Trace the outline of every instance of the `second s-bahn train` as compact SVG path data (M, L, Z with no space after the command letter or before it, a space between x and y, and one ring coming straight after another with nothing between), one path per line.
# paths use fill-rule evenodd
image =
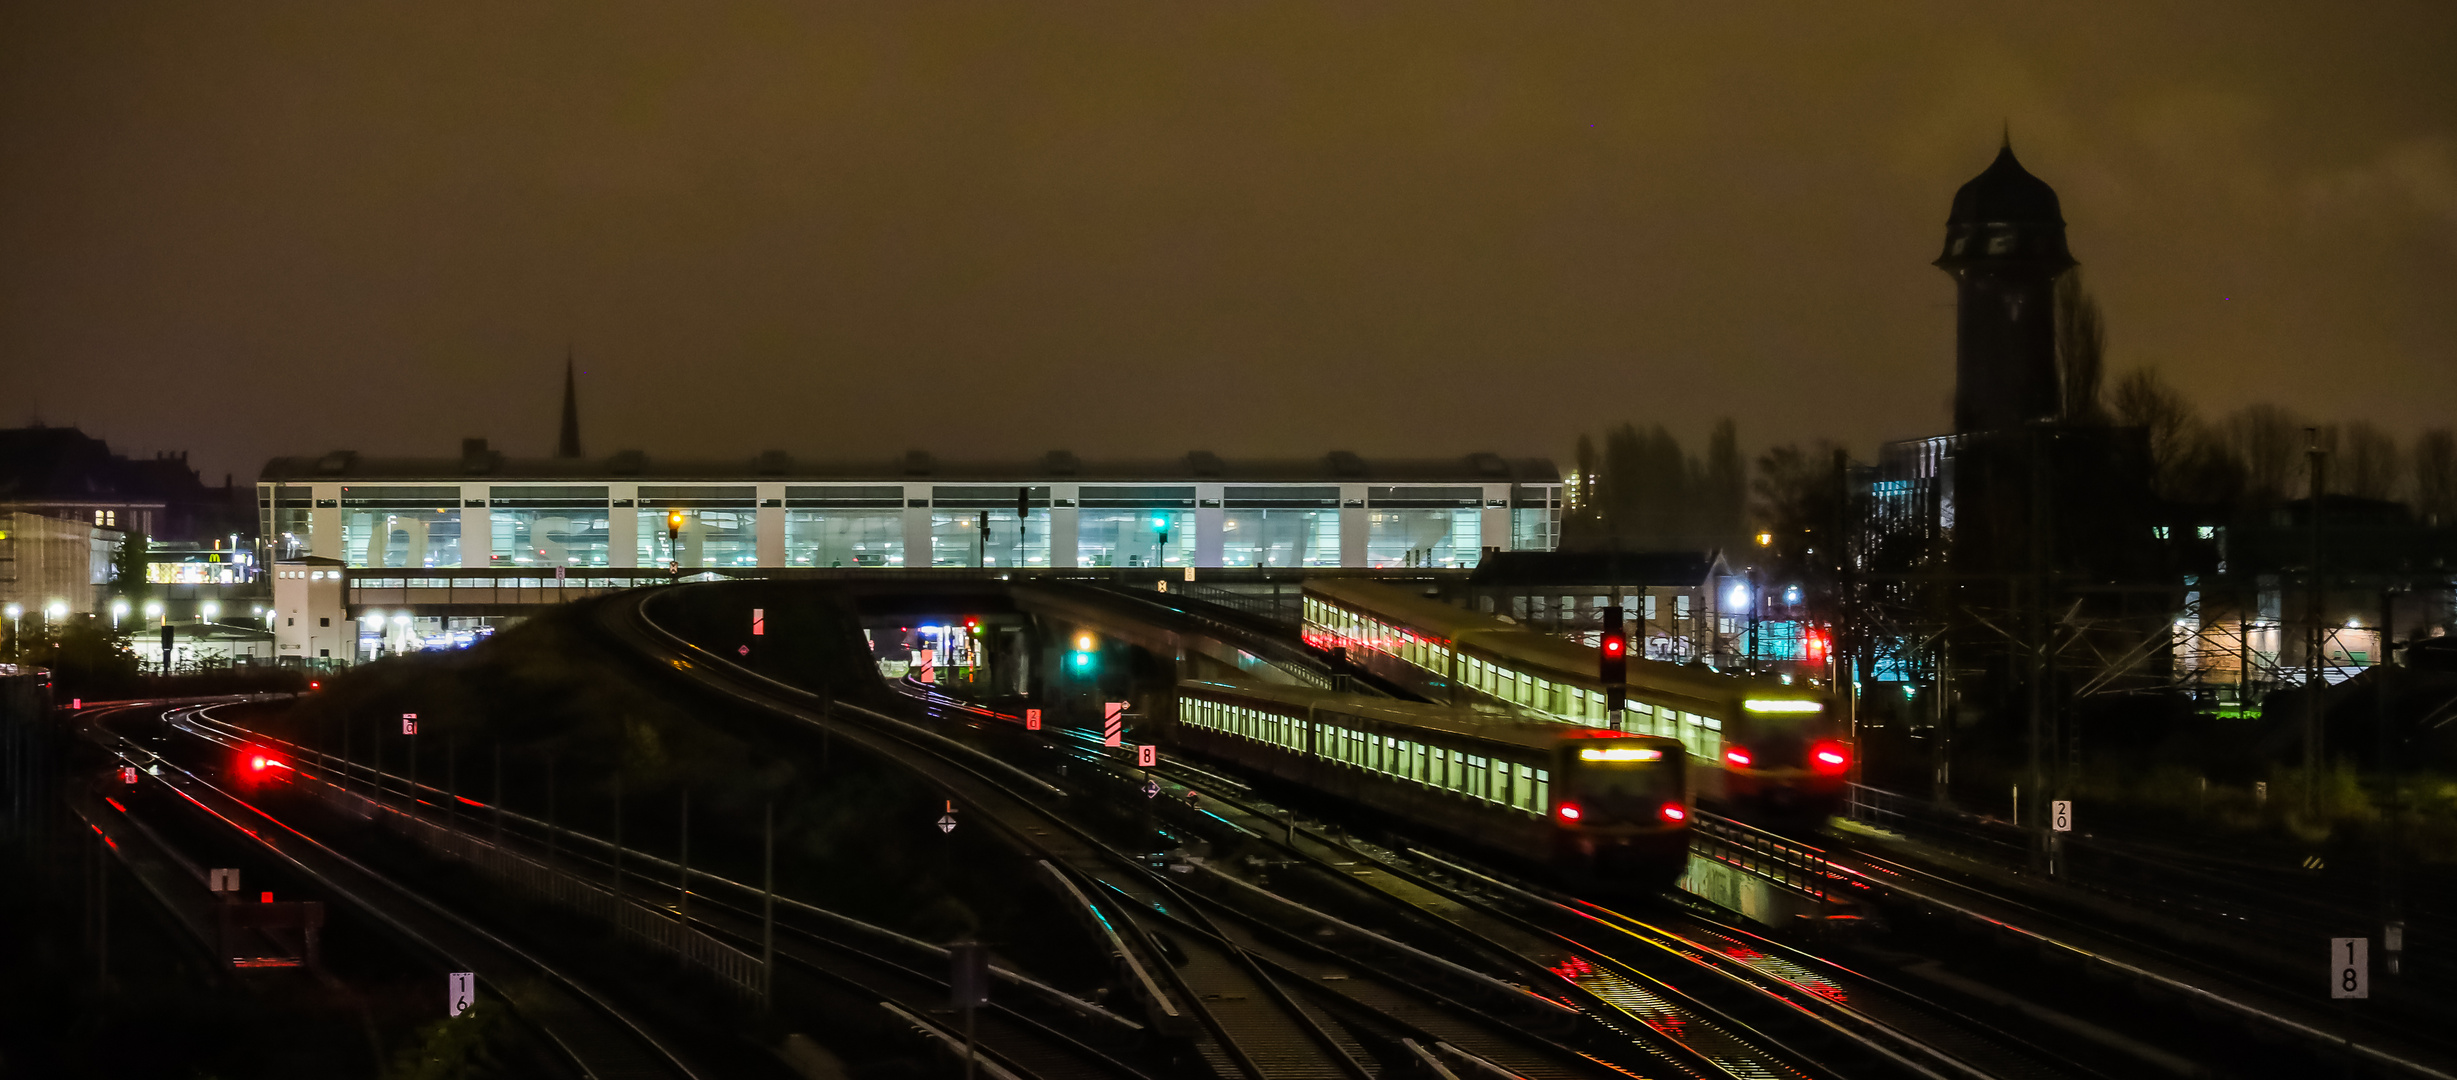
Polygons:
M1314 579L1304 586L1304 633L1310 645L1343 648L1350 661L1428 700L1458 704L1485 703L1518 708L1566 724L1599 729L1608 723L1598 649L1384 584L1352 579ZM1853 750L1824 689L1633 657L1627 661L1625 730L1678 740L1687 747L1692 786L1699 800L1735 816L1784 825L1820 820L1840 810L1847 793Z
M1297 687L1190 680L1180 683L1172 743L1457 838L1509 861L1538 864L1578 886L1614 892L1651 893L1673 885L1687 865L1692 819L1684 749L1673 739L1562 725L1496 709L1459 708Z

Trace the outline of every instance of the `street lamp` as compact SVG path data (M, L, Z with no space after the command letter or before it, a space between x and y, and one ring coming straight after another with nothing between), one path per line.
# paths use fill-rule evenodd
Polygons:
M114 630L118 628L123 617L127 615L130 609L129 603L124 599L115 599L111 604L110 609Z
M143 610L146 617L150 619L159 619L163 617L165 612L164 605L159 601L147 601Z
M44 613L48 619L55 621L64 620L68 612L68 607L64 602L55 600L49 604Z
M12 637L16 636L21 630L20 624L23 612L22 605L11 603L0 609L12 623Z
M201 621L210 623L216 620L220 612L219 602L207 601L202 604L200 609Z

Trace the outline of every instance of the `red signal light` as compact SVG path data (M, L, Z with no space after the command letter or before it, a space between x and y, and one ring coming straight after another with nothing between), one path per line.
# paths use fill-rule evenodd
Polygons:
M1620 636L1606 636L1603 641L1602 647L1606 656L1613 657L1624 655L1626 651L1626 641Z
M1833 741L1820 741L1812 746L1810 760L1813 771L1823 774L1838 774L1844 772L1850 764L1849 749L1844 744Z
M1558 809L1559 816L1566 821L1577 821L1581 816L1581 810L1574 804L1564 803Z
M1680 822L1685 821L1687 814L1686 810L1680 804L1668 803L1661 808L1660 814L1667 822Z
M261 755L251 757L250 766L253 771L261 771L268 767L268 759Z
M1745 768L1753 764L1753 758L1746 749L1735 747L1726 750L1724 756L1726 761L1732 765Z

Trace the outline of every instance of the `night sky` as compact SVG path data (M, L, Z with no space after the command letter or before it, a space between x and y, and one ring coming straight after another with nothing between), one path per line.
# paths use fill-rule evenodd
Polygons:
M2409 3L1997 4L1764 5L1700 16L1701 4L1136 4L88 3L0 7L0 422L76 423L131 453L187 447L209 476L251 478L267 456L332 449L447 455L469 434L521 455L551 450L565 345L578 351L588 450L745 457L771 446L809 457L940 455L1321 454L1567 453L1577 432L1635 419L1694 436L1729 412L1748 445L1830 435L1860 448L1949 426L1952 286L1933 261L1953 189L1987 164L2007 123L2022 161L2061 192L2073 249L2109 315L2112 369L2153 362L2213 412L2264 399L2411 432L2457 411L2457 4Z

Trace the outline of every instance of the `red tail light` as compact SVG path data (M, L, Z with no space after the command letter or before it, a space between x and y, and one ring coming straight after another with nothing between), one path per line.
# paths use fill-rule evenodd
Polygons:
M251 769L255 771L261 771L268 767L268 759L261 755L251 757L250 764Z
M1565 821L1577 821L1581 816L1581 810L1574 804L1564 803L1557 810L1558 815Z
M1841 743L1833 741L1819 741L1811 747L1810 764L1813 771L1823 774L1838 774L1847 770L1850 763L1850 753L1848 747Z
M1746 749L1737 747L1727 749L1724 754L1725 760L1731 765L1744 768L1752 765L1754 759Z
M1681 805L1674 803L1667 803L1660 809L1661 816L1667 821L1676 823L1685 821L1687 814L1686 810Z

